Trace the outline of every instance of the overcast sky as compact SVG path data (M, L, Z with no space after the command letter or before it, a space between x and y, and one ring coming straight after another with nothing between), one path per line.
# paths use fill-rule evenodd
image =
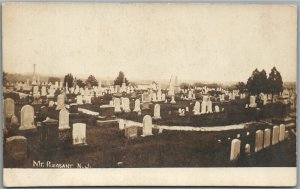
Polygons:
M18 73L25 73L32 72L34 63L40 74L65 74L70 72L74 75L88 75L93 74L97 77L116 77L121 69L128 78L141 79L169 79L172 75L177 74L180 81L187 80L212 81L246 81L255 68L264 69L269 73L272 67L276 66L281 73L284 81L296 81L296 8L292 6L256 5L247 6L235 5L228 6L220 5L188 5L130 4L115 5L107 4L103 5L89 4L44 4L34 5L30 4L16 5L6 4L3 9L3 45L4 71Z

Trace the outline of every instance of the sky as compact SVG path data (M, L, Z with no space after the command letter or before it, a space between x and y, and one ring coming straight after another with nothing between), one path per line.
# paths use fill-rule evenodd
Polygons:
M296 81L296 58L297 52L296 7L287 5L250 5L194 4L76 4L58 4L52 3L28 4L5 4L3 8L3 65L4 71L14 73L33 73L33 64L36 64L36 69L39 74L56 75L65 75L69 73L75 75L94 75L98 77L116 77L119 71L123 71L128 79L149 79L153 80L168 79L173 75L177 75L180 82L186 80L224 82L246 81L256 67L260 70L265 69L268 74L274 66L280 71L284 81Z

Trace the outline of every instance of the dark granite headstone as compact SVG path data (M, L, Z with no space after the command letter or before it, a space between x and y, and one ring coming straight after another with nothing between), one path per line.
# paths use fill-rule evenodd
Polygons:
M14 136L7 138L6 143L6 153L11 160L20 161L26 160L27 156L27 139L23 136Z
M58 121L53 119L46 119L46 120L42 122L42 141L42 147L47 148L53 148L57 147L59 140L59 136Z
M115 112L114 111L114 107L112 106L106 105L102 105L104 106L100 106L100 108L99 115L102 116L110 117L114 116Z
M128 139L137 138L137 126L132 126L130 127L126 127L125 130L125 137Z

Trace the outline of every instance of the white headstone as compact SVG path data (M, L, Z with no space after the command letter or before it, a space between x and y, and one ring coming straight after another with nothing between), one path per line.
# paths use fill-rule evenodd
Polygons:
M257 152L263 149L263 132L262 130L258 130L256 131L255 144L255 152Z
M271 133L270 129L265 129L264 132L264 142L263 147L265 148L269 147L271 142L271 138L269 137L271 137Z
M36 126L34 124L34 109L33 107L29 105L26 105L22 107L21 112L21 125L19 129L20 130L25 130L36 129Z
M285 125L284 124L280 124L279 129L279 141L281 142L285 140Z
M240 155L240 149L241 141L238 139L233 139L231 143L231 147L230 160L233 161L238 160L238 159Z
M42 86L41 91L41 96L46 96L47 94L46 87L44 86Z
M166 100L166 95L163 93L161 97L161 100L164 101Z
M127 112L131 112L130 107L130 103L129 98L123 98L122 105L124 111Z
M207 103L207 113L213 113L212 108L212 101L209 100Z
M193 112L194 112L194 115L199 115L200 113L200 102L198 101L196 101Z
M135 106L133 111L136 112L140 111L141 110L140 107L141 106L140 101L141 100L137 99L135 101Z
M121 130L125 129L125 121L123 119L119 119L119 129Z
M251 153L250 148L250 144L246 144L245 147L245 154L249 156Z
M171 102L169 103L175 104L176 103L175 98L174 96L171 96Z
M207 102L203 100L201 104L201 114L205 114L207 111L206 112L207 106Z
M60 110L65 107L65 96L62 94L61 94L57 96L57 105L56 110Z
M161 118L160 113L160 105L159 104L155 104L154 109L154 114L153 119L160 119Z
M86 124L82 123L74 123L73 125L73 129L72 133L73 143L74 145L79 144L86 144Z
M256 101L256 97L254 96L250 96L250 102L249 107L251 108L255 108L257 106Z
M64 108L60 110L59 115L59 129L62 130L66 129L70 129L69 122L69 111L65 108Z
M278 143L279 141L279 127L277 126L273 126L272 139L272 145L274 145Z
M82 95L77 95L76 100L78 105L79 105L83 104L83 100Z
M153 135L152 132L152 119L150 115L145 115L143 119L143 136Z
M216 105L215 108L215 112L218 112L216 113L220 112L220 110L218 105Z
M120 99L118 98L114 98L114 104L115 112L121 112L121 110Z
M4 101L4 114L5 118L8 118L15 114L15 104L14 100L10 98L6 98Z

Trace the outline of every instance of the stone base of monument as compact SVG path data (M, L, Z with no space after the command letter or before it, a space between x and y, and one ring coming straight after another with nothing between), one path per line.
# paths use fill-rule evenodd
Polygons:
M5 146L5 150L6 154L10 157L10 160L19 161L23 161L27 159L27 140L25 137L21 136L15 136L7 138Z
M72 132L71 128L67 129L61 129L59 130L59 134L58 139L59 137L59 143L64 145L67 144L72 144Z
M138 130L136 126L132 126L130 127L126 127L125 130L125 137L128 139L133 139L138 137L137 132L138 134Z
M147 133L149 134L144 134L140 136L142 137L153 136L153 134L151 133Z
M275 124L289 124L293 122L293 119L290 117L285 117L283 118L276 118L272 119L272 123Z
M96 126L118 126L118 120L114 119L110 119L112 120L97 120L96 122Z
M35 127L33 128L27 128L25 129L19 128L18 133L19 135L26 136L26 137L32 135L39 133L38 132L37 128Z
M159 117L154 116L153 118L154 120L161 119L160 115Z

